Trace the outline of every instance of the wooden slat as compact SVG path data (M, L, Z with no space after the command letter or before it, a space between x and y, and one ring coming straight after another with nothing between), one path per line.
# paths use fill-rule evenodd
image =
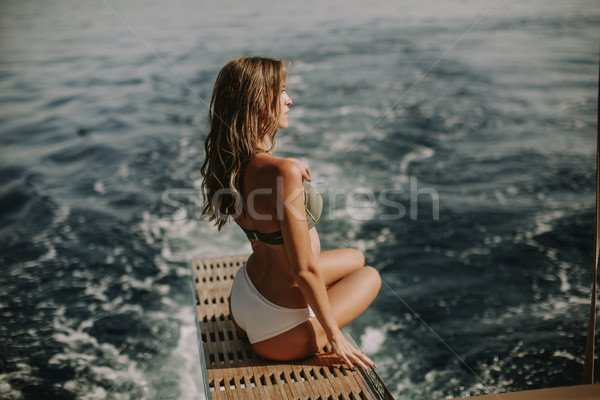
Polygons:
M489 395L469 397L465 399L482 400L596 400L600 399L600 384L593 385L584 385L564 387L553 388L532 390L510 393L491 394Z
M248 341L239 337L229 314L229 296L234 277L249 255L206 258L193 260L194 279L198 303L197 308L208 381L215 386L210 392L211 399L283 399L314 400L320 398L324 400L341 398L372 399L371 392L367 388L361 374L352 374L348 369L340 370L341 365L334 355L321 353L311 358L287 363L262 359L254 354ZM282 373L286 382L281 382ZM297 382L291 381L292 374Z

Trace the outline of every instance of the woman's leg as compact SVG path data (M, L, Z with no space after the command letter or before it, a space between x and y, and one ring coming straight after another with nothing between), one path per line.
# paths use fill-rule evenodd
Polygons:
M365 258L363 254L360 250L351 248L344 248L324 251L319 254L319 267L326 285L327 287L356 270L364 267Z
M381 286L381 279L377 270L371 267L363 267L352 272L327 290L334 315L340 328L348 324L364 311L375 298ZM272 338L252 344L254 351L262 357L278 360L289 360L305 358L313 355L325 346L328 342L326 334L316 317L292 329Z
M238 336L242 338L247 338L247 335L245 331L238 325L233 316L233 314L231 310L231 303L229 303L229 314L231 318L231 320L235 327L238 333Z

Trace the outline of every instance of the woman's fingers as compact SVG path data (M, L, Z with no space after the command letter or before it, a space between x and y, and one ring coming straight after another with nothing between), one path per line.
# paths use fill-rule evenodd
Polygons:
M350 357L352 358L351 363L346 362L352 370L354 368L353 364L357 364L364 369L367 370L371 367L374 368L375 366L373 361L367 356L359 350L355 349L352 345L348 345L350 346L349 358L344 355L344 360L350 361Z
M289 160L293 160L294 161L300 166L302 173L303 180L310 180L311 176L310 168L309 167L307 163L301 161L296 158L292 157L288 157Z
M368 368L366 364L361 360L357 356L355 363L356 364L357 364L362 368L366 370L368 370Z
M354 367L355 364L366 370L370 367L374 368L375 366L373 361L367 356L359 350L354 347L342 334L338 341L332 341L332 347L335 352L342 362L348 366L352 370L356 369Z
M358 359L354 353L354 349L350 348L347 352L343 354L343 360L348 367L352 370L354 370L355 369L354 364L356 363L360 363L360 359Z
M302 164L302 171L303 179L306 180L310 180L311 175L310 170L310 169L307 164L303 163Z
M362 353L359 353L358 357L359 363L363 369L368 370L370 365L372 368L374 365L372 361L366 356Z
M364 369L368 369L365 362L363 362L364 354L358 350L351 346L351 350L350 355L352 358L353 364L357 364L363 368Z
M332 346L337 356L341 359L342 363L346 364L350 369L354 369L353 363L349 359L348 355L353 352L349 351L347 341L345 344L345 338L341 335L342 342L332 341Z
M354 366L352 362L350 360L345 354L343 357L343 359L344 363L352 370L354 370Z
M360 356L361 358L363 362L364 362L370 366L374 368L375 366L374 362L367 356L363 353L361 351Z

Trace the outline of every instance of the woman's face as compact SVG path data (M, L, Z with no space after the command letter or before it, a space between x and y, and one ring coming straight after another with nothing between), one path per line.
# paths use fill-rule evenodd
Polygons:
M289 107L292 103L291 99L286 92L285 85L282 89L280 97L280 113L278 119L278 129L284 129L288 127L288 123L289 117L288 113L289 111Z

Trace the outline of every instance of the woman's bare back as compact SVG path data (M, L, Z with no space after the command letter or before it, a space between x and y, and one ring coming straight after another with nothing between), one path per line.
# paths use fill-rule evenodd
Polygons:
M274 187L277 183L278 171L285 160L266 153L257 153L247 165L242 178L243 183L244 213L236 218L235 222L244 229L266 233L275 232L281 229L277 215L276 202L276 191ZM251 240L253 252L247 263L248 274L254 285L264 297L276 304L289 308L301 308L306 307L307 303L292 275L286 251L285 244L277 245L267 244L257 240ZM320 249L320 242L316 228L312 228L309 232L314 259L318 260Z

